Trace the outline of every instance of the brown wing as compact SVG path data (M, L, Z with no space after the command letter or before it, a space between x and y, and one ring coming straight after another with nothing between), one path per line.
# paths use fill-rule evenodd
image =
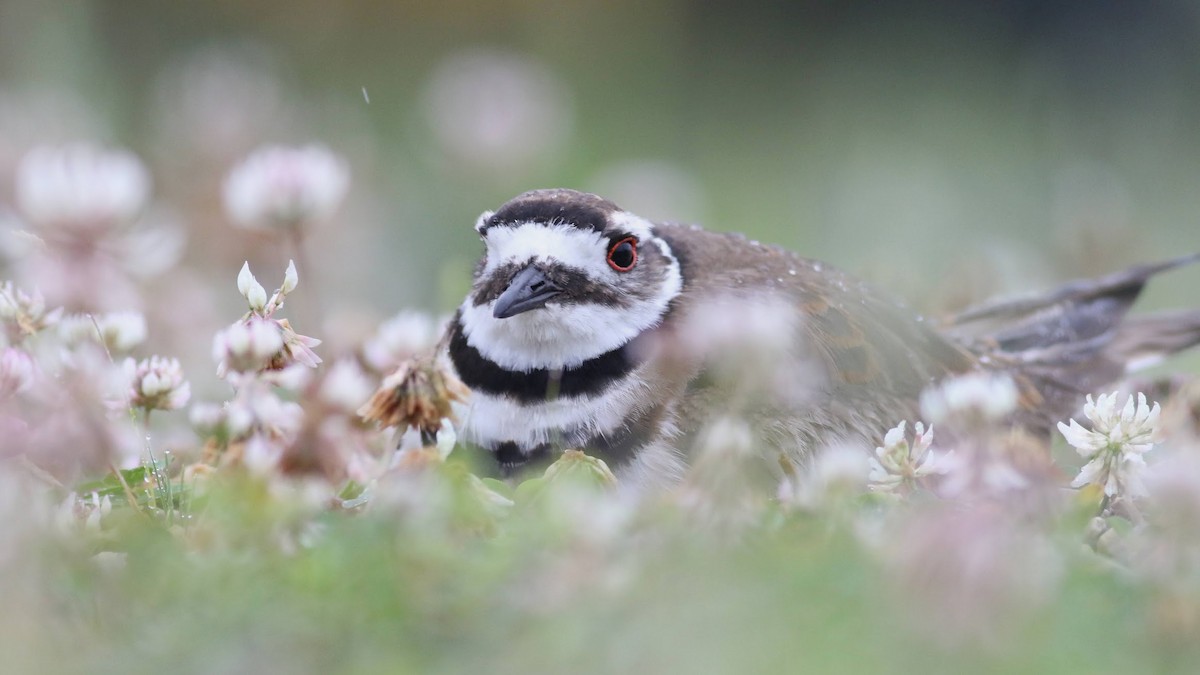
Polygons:
M932 382L950 374L965 372L976 367L976 360L971 353L940 336L920 317L905 307L882 297L864 284L858 283L853 287L847 287L844 274L822 268L823 274L811 276L800 291L814 342L823 348L834 367L833 371L845 384L884 388L898 395L915 395Z
M836 269L776 247L763 245L736 235L714 233L665 224L659 229L681 260L689 286L685 291L699 302L705 298L733 292L778 293L792 299L802 314L804 330L813 349L825 362L833 392L841 398L896 402L894 406L912 410L922 388L948 374L968 371L978 366L974 354L938 334L935 329L906 307L883 297L863 282ZM908 412L897 409L896 422Z

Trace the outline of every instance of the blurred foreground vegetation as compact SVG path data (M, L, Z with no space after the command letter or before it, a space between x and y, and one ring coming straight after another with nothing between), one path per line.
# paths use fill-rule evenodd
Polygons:
M1155 477L1147 494L1105 495L1097 484L1068 489L1080 457L1059 442L1054 466L1007 494L878 493L863 475L815 466L814 480L764 495L740 479L748 448L718 446L678 490L631 501L598 463L573 452L546 477L514 486L477 478L466 459L421 446L397 460L393 435L361 424L356 407L402 360L436 340L436 319L400 308L450 309L462 299L479 245L470 227L478 213L534 186L593 189L650 218L697 222L787 246L867 277L933 314L988 295L1200 248L1200 48L1200 4L1186 1L782 3L661 2L213 2L0 0L0 268L26 290L20 315L6 314L0 381L0 650L3 672L173 673L608 672L1197 672L1200 656L1200 480L1188 359L1168 366L1180 375L1156 397L1175 412L1166 440L1147 454ZM238 222L221 196L231 171L262 145L320 141L339 186L320 213L288 230ZM289 380L265 361L215 375L243 354L229 330L261 322L294 339L264 308L234 301L236 269L281 270L294 257L306 284L289 320L320 340L323 364ZM18 203L17 177L35 149L47 159L84 156L85 178L128 173L129 217L82 233ZM1157 279L1143 306L1195 305L1198 269ZM146 373L165 374L180 402L128 401L146 392ZM62 146L81 141L133 150L119 158ZM40 205L60 210L82 190L52 190ZM1006 430L990 428L978 445L1008 445ZM185 372L199 400L185 421Z
M966 581L936 578L943 566L929 558L928 578L904 578L905 589L888 566L829 514L786 513L764 501L735 529L672 499L627 512L587 474L514 494L516 502L497 511L482 503L460 468L451 464L407 481L393 502L364 513L316 512L295 495L272 494L260 481L224 479L206 495L193 518L171 527L118 507L85 536L48 540L28 513L8 512L3 583L7 604L0 631L8 672L501 672L966 672L1191 672L1195 663L1195 601L1176 603L1108 568L1078 542L1078 530L1063 526L1057 543L1067 563L1062 577L1043 590L1054 595L1027 603L999 597L1014 580L999 578L1011 560L974 560ZM1002 558L1025 553L996 549L989 554Z

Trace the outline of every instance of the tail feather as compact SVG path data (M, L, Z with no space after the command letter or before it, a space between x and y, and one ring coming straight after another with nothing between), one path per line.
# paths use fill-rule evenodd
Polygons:
M947 320L945 330L995 368L1008 371L1037 390L1041 397L1037 411L1030 411L1033 425L1050 428L1053 422L1075 411L1083 394L1095 392L1111 384L1129 371L1150 365L1170 355L1200 343L1200 310L1185 310L1126 316L1149 279L1157 274L1200 261L1198 253L1157 263L1142 265L1102 277L1070 282L1047 293L993 302L969 309Z
M1120 324L1116 333L1105 351L1116 361L1125 364L1125 371L1130 373L1156 365L1171 355L1200 344L1200 310L1177 310L1131 316Z
M1011 352L1058 343L1085 340L1103 335L1114 329L1119 324L1150 278L1160 273L1200 261L1200 252L1156 263L1141 265L1098 278L1068 282L1049 292L998 300L970 308L946 320L946 331L968 341L984 339L997 343L1002 350Z

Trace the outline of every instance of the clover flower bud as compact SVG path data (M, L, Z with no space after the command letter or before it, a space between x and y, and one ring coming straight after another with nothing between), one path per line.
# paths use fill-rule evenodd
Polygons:
M280 289L281 293L285 295L294 291L298 284L298 275L294 261L295 260L289 260L288 266L285 272L285 276L283 284Z
M248 302L250 309L256 312L262 311L267 303L267 294L265 289L257 280L251 272L247 260L238 274L237 283L239 291Z

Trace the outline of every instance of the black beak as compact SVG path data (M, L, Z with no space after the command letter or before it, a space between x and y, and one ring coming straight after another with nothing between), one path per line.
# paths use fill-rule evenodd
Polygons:
M514 276L506 290L495 301L493 312L494 318L505 319L544 306L546 302L562 293L562 289L547 278L542 271L531 264L522 269Z

